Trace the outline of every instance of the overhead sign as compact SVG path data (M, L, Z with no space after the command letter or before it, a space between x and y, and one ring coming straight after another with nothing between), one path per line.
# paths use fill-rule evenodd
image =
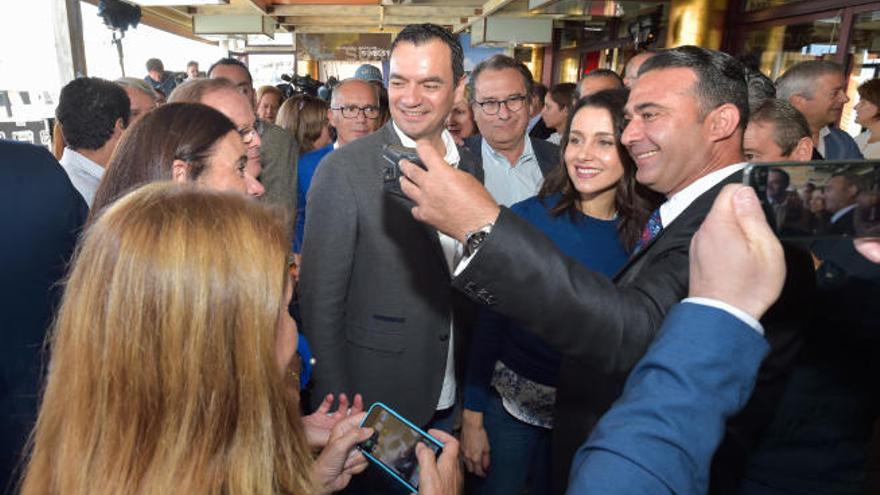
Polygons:
M388 33L326 33L322 34L310 33L296 33L296 54L298 60L309 60L324 61L331 60L354 61L373 61L388 60L390 56L390 48L392 40L392 34Z

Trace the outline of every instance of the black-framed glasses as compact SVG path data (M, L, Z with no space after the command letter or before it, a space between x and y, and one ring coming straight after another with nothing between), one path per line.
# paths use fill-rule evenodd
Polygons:
M243 128L237 129L237 131L241 137L244 144L250 144L253 140L255 135L261 135L263 131L263 122L257 118L252 125L247 126Z
M380 111L378 107L370 105L362 107L354 105L331 107L332 110L341 111L343 118L352 119L358 118L359 114L363 113L364 117L368 119L375 119L379 117Z
M509 112L516 112L524 107L527 96L523 95L515 95L503 100L497 100L475 101L475 104L479 105L482 111L487 115L496 115L500 110L502 103Z

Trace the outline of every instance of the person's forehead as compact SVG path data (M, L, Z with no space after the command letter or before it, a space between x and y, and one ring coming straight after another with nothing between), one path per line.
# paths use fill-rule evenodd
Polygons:
M236 65L228 64L216 65L211 74L211 78L225 78L233 82L234 84L239 85L244 83L249 84L248 75L246 71L243 68Z
M350 81L338 87L335 91L337 91L336 100L338 104L345 104L349 102L371 102L376 103L378 99L375 88L367 82L359 81Z
M439 39L433 39L419 44L415 44L410 42L400 42L391 53L390 64L392 67L392 72L402 72L413 67L399 63L400 58L404 56L416 57L429 63L431 63L432 69L437 69L451 73L451 50L444 42Z
M631 110L635 105L679 97L686 97L693 98L696 102L697 96L692 90L697 81L697 75L692 69L675 67L651 70L641 75L634 84L627 102L627 108Z
M209 92L203 95L201 103L216 109L228 117L235 125L239 127L253 124L255 117L252 111L250 104L244 95L234 90L225 88Z
M525 84L523 80L523 75L518 71L512 68L505 68L501 69L489 69L482 71L474 82L474 88L477 94L492 89L504 90L513 89L521 93L525 93Z
M150 105L155 101L141 91L137 89L129 87L123 87L133 106L139 106Z
M834 72L829 72L822 75L816 79L817 83L824 86L828 88L838 88L843 86L845 81L843 74L838 73Z

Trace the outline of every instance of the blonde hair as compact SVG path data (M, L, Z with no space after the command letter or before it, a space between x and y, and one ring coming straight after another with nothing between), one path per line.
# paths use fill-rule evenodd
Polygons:
M280 311L287 311L284 296L288 242L277 217L266 208L238 194L197 189L191 185L155 183L143 187L111 204L88 230L77 254L51 338L52 349L48 380L34 433L22 494L171 493L221 493L226 494L311 493L310 458L298 412L297 400L288 392L275 358L276 332Z
M283 101L283 94L277 87L269 85L265 85L258 88L256 92L256 102L259 103L262 98L265 94L272 94L277 96L279 101Z
M300 145L300 154L313 150L316 142L320 137L324 128L329 124L328 115L329 104L325 101L308 95L296 95L286 100L281 106L276 117L276 125L288 130L297 140Z

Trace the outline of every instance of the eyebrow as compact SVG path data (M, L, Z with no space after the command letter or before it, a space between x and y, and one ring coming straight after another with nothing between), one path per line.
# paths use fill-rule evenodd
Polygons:
M444 79L438 76L431 76L426 78L418 80L416 81L421 84L428 82L444 83L445 81ZM396 73L391 73L389 76L389 80L392 79L409 80L401 75Z
M626 118L630 118L634 112L637 113L652 108L661 109L667 108L657 103L649 102L645 103L638 104L631 110L624 108L624 114Z

